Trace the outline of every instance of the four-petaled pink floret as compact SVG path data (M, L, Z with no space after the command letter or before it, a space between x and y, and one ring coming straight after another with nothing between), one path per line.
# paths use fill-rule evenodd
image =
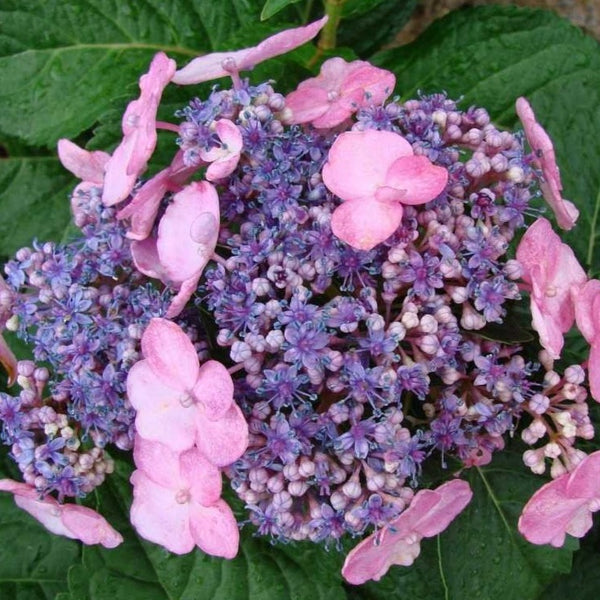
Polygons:
M87 545L100 544L108 548L113 548L122 543L123 538L102 516L90 508L73 504L61 504L51 496L41 497L39 492L31 485L6 479L0 479L0 491L5 491L13 493L16 504L30 514L52 533L79 540Z
M137 435L134 446L134 458L137 468L131 476L134 492L134 497L130 512L131 522L142 537L156 543L177 554L189 553L196 545L205 553L226 558L233 558L237 553L239 542L239 533L236 520L230 508L221 498L221 474L219 469L206 459L196 447L180 453L160 443L148 441Z
M345 132L339 135L332 146L322 172L323 182L328 189L344 201L332 214L331 229L337 237L357 249L369 250L392 235L400 225L403 213L403 205L419 205L434 199L443 191L448 180L447 169L432 164L428 158L414 155L412 147L408 141L395 132L370 130Z
M176 452L186 451L196 445L201 454L212 464L219 467L231 464L243 454L248 444L248 427L240 408L233 402L233 382L227 369L219 362L211 359L200 366L196 351L191 341L178 325L165 319L157 318L151 320L142 337L141 341L144 358L131 368L127 381L128 398L136 411L136 428L139 435L145 439L162 443Z
M290 122L295 124L310 123L317 128L332 128L341 123L360 108L371 104L380 106L393 91L395 84L395 77L393 73L376 67L365 61L358 60L349 63L338 56L323 62L319 76L301 82L297 89L286 97L286 107L292 111Z
M575 315L573 296L586 281L587 277L570 247L563 243L560 238L552 229L550 222L544 218L538 218L527 230L517 248L516 257L523 270L522 280L530 286L532 321L532 325L539 335L540 342L552 358L556 359L560 357L564 341L563 334L569 330L574 323Z
M467 482L456 479L445 483L434 490L420 490L413 498L409 507L381 531L370 535L357 545L348 555L342 569L342 575L350 583L359 585L371 579L378 580L384 575L392 565L410 566L420 552L420 542L422 538L435 536L445 530L454 519L466 506L471 500L472 492Z

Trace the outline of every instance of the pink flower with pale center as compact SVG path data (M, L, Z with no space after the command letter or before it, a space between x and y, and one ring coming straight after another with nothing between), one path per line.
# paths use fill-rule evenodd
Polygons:
M157 238L147 238L142 241L132 243L131 249L136 268L150 277L154 277L180 290L172 301L166 316L172 318L179 314L195 290L203 270L213 254L218 238L220 223L220 212L217 192L211 184L203 181L191 183L174 196L159 224Z
M243 145L243 140L241 132L233 122L227 119L221 119L215 122L215 130L220 140L221 145L207 150L200 151L200 158L206 162L211 163L206 172L206 179L210 181L217 181L226 177L234 171L239 161L241 152Z
M425 156L415 156L411 145L406 139L395 132L368 130L345 132L339 135L331 148L322 172L323 182L328 189L344 201L332 214L331 225L333 234L356 249L369 250L392 235L401 223L403 212L403 204L418 205L432 200L444 190L449 175L445 168L433 165Z
M123 116L122 122L123 138L120 144L115 150L106 167L102 200L105 205L110 206L125 200L131 192L139 175L146 170L148 161L154 151L157 142L156 125L157 110L164 89L171 80L176 70L176 63L162 52L158 52L153 59L148 72L140 78L139 85L141 93L139 98L129 103Z
M141 342L144 359L132 366L127 379L127 391L129 400L136 411L136 430L142 438L166 445L175 452L185 451L196 445L201 454L211 463L219 467L229 465L243 454L248 444L248 427L241 411L233 400L233 382L227 369L220 362L209 360L200 366L194 345L178 325L165 319L153 318L144 333Z
M591 396L600 403L600 281L594 279L587 282L573 294L576 324L581 333L590 345L590 350L587 367Z
M518 529L527 540L535 544L550 544L555 547L561 547L564 543L566 534L579 538L584 536L592 525L592 513L600 510L600 451L591 454L582 460L571 473L566 473L541 487L529 500L523 510L518 523Z
M570 247L563 243L560 238L552 229L550 222L544 218L539 218L527 229L517 248L516 257L523 270L522 279L530 286L532 321L532 326L538 332L541 344L555 360L559 358L564 344L563 334L569 330L574 323L575 313L572 293L586 282L587 277Z
M71 207L75 224L80 227L85 226L87 217L80 207L80 197L94 188L103 188L104 174L107 163L110 159L110 155L101 151L87 151L65 138L58 141L58 156L63 166L82 181L74 190L71 196Z
M176 72L172 80L175 84L189 85L237 74L241 71L249 70L261 62L288 52L304 44L314 38L327 21L328 17L326 16L321 19L306 26L285 30L266 39L254 47L228 52L221 52L213 53L193 59L189 64Z
M291 124L310 123L317 128L331 128L341 123L360 108L372 104L382 104L393 91L395 84L395 77L393 73L376 67L367 62L358 60L349 63L338 56L323 62L319 76L301 82L297 89L286 97L286 107L292 110Z
M239 532L235 518L230 508L221 498L221 474L219 469L211 464L196 447L179 454L161 443L147 441L137 435L134 445L134 458L137 468L131 476L134 497L130 513L131 522L142 537L156 543L177 554L189 553L196 545L205 553L231 559L237 554L239 543Z
M380 580L392 565L410 566L420 552L420 540L426 537L432 537L444 531L454 519L466 506L471 501L472 493L467 482L456 479L445 483L435 490L421 490L414 496L410 506L384 529L369 536L362 541L348 554L342 569L342 575L350 584L359 585L371 579Z
M516 111L522 123L527 140L534 154L534 163L537 168L541 169L543 178L540 185L544 198L554 213L558 224L562 229L569 230L574 226L580 213L573 203L561 197L562 185L559 170L556 163L555 151L551 139L543 128L536 120L535 115L529 103L523 96L516 100Z
M40 500L40 495L33 486L8 479L0 479L0 491L5 491L13 493L16 504L30 514L52 533L79 540L88 545L99 544L112 549L122 543L123 538L104 518L92 509L74 504L60 504L50 495Z

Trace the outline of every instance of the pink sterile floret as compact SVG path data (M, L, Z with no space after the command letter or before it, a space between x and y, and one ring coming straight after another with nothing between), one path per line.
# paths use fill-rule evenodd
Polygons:
M367 62L358 60L349 63L338 56L323 62L319 76L301 82L297 89L286 97L286 107L292 110L291 123L310 123L317 128L331 128L341 123L360 108L370 104L381 104L393 91L395 84L395 77L393 73L376 67Z
M420 490L414 497L409 507L383 530L367 537L348 554L342 569L342 575L350 583L359 585L371 579L378 580L385 574L392 565L410 566L420 552L420 542L422 538L435 536L445 530L457 515L464 509L471 499L472 493L467 482L457 479L445 483L435 490Z
M9 306L11 303L11 292L9 287L0 274L0 362L6 370L8 374L8 385L12 385L16 381L17 371L17 360L14 354L2 336L2 332L5 328L6 322L11 315ZM2 301L5 300L6 304Z
M191 341L178 325L165 319L156 318L151 320L142 337L141 343L144 359L135 364L130 371L127 380L127 389L129 400L137 412L136 425L138 434L145 439L162 443L177 452L188 450L195 444L206 459L215 466L225 466L237 460L245 451L248 441L248 427L240 409L233 401L233 382L226 368L217 361L209 360L200 367L197 354Z
M133 242L131 248L134 261L138 270L151 277L155 277L179 290L178 295L173 299L166 316L172 318L180 312L195 290L204 268L213 254L218 239L220 218L218 195L214 187L209 182L193 182L176 194L166 210L159 224L157 238L147 238L140 242Z
M103 204L110 206L126 199L132 190L139 175L145 171L147 163L155 148L157 140L156 127L156 116L163 90L171 80L176 70L176 63L160 51L153 59L148 72L140 78L139 84L141 93L138 99L129 103L122 119L123 138L106 166L103 195Z
M80 209L80 199L82 195L88 192L93 188L102 188L104 180L104 174L110 155L101 151L86 151L67 139L61 139L58 143L58 156L63 166L82 181L74 190L71 196L71 207L76 225L80 227L86 224L86 214Z
M532 325L539 335L541 344L555 360L559 358L564 344L563 334L571 328L575 319L573 295L588 279L570 247L563 243L560 238L552 229L550 222L544 218L538 218L527 230L517 248L516 257L523 270L522 278L530 286L532 321Z
M393 132L369 130L345 132L340 134L332 146L322 172L323 182L329 190L344 201L332 214L331 227L337 237L357 249L369 250L392 235L401 223L403 212L403 204L418 205L432 200L442 192L448 180L448 173L445 168L433 165L425 156L415 156L409 142L401 136Z
M556 163L555 152L551 139L543 128L536 120L535 115L529 103L523 96L516 100L516 112L523 125L526 138L534 153L534 163L542 172L543 180L539 183L544 197L554 213L558 224L562 229L569 230L575 225L579 215L579 211L571 201L561 198L562 186L559 170Z
M232 559L238 552L239 536L237 524L230 507L221 499L221 475L219 469L212 464L195 448L179 453L160 443L147 441L137 435L134 445L134 458L137 468L131 476L134 498L130 511L131 522L142 537L163 546L170 551L179 554L190 552L196 545L209 554Z
M177 84L187 85L208 81L251 69L259 63L268 59L288 52L300 46L314 38L328 20L326 16L321 19L306 26L283 31L266 39L254 47L228 52L221 52L213 53L193 59L188 65L176 72L172 81Z
M566 534L581 538L592 527L592 513L600 510L600 452L595 452L583 459L571 473L566 473L541 487L531 498L523 509L518 525L519 531L529 541L535 544L549 544L560 548L564 543Z
M215 131L221 142L221 146L205 150L200 151L200 158L206 162L211 163L206 172L206 179L210 181L217 181L226 177L234 171L239 161L241 152L243 145L243 140L241 132L233 122L227 119L221 119L215 122Z
M576 323L578 328L590 345L590 351L588 359L588 375L591 395L596 401L600 402L600 280L590 280L573 295L575 310Z
M73 504L60 504L50 495L40 500L40 495L33 486L8 479L0 479L0 490L10 492L14 494L15 503L30 514L52 533L79 540L88 545L100 544L108 548L113 548L119 545L123 540L122 536L100 515L90 508Z

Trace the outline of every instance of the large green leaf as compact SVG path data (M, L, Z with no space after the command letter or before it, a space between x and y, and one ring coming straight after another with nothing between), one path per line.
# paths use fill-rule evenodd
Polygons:
M506 6L490 6L457 11L435 23L414 43L375 55L374 62L395 72L398 78L397 88L404 97L414 96L419 91L427 93L445 90L453 98L464 96L463 106L474 104L484 106L498 123L510 127L516 124L514 105L516 98L523 95L530 99L538 119L554 139L563 180L565 196L573 200L581 211L580 223L566 239L572 244L581 260L595 273L600 272L600 244L597 239L600 228L600 140L597 133L600 129L600 45L568 22L551 13Z
M42 240L59 240L70 219L69 193L74 184L72 176L62 168L55 156L16 156L0 159L0 206L3 216L0 222L0 256L8 257L19 247L30 244L33 237Z
M141 2L134 0L64 0L57 2L42 0L3 0L0 11L0 130L34 144L53 146L59 137L74 137L94 124L99 115L110 106L114 99L128 94L132 85L146 69L154 53L162 49L182 64L195 56L221 47L241 25L258 19L259 3L243 0L223 0L219 2L207 2L203 0L148 0Z
M274 547L267 540L253 537L248 527L243 530L241 547L237 557L230 561L210 557L197 550L185 556L176 556L153 544L140 540L131 529L127 517L131 493L128 477L131 468L125 463L118 461L117 472L98 492L97 496L100 510L125 537L125 543L116 549L84 548L83 563L72 570L69 576L71 600L193 600L204 598L215 600L342 600L346 597L342 585L340 572L343 556L333 551L329 553L314 544L292 544Z
M0 496L0 598L8 600L53 600L58 593L67 589L67 570L79 558L79 548L76 542L49 533L32 517L15 505L12 495L2 492ZM0 449L0 477L15 477L15 471L7 462L5 449Z
M537 546L528 543L516 530L518 517L524 504L544 482L541 478L526 470L519 453L509 450L495 457L491 465L466 471L463 475L469 482L474 494L473 499L466 509L445 532L435 539L423 541L421 554L410 569L403 567L392 567L381 583L369 583L355 596L370 600L403 600L409 596L423 600L462 600L470 597L479 600L536 600L543 589L559 574L569 572L572 554L578 544L571 539L563 549Z

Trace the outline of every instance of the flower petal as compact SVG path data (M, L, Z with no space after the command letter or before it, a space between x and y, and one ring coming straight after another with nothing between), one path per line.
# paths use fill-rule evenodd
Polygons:
M224 416L217 420L210 420L200 412L197 418L197 430L196 445L209 462L219 467L224 467L236 461L246 450L248 443L248 427L240 408L234 403Z
M439 195L445 188L448 180L448 172L445 168L434 165L426 156L402 156L391 165L385 177L385 185L405 192L401 199L402 204L419 205L431 201Z
M211 506L220 499L222 488L222 479L220 470L206 459L197 448L193 448L181 454L179 461L179 467L183 480L186 481L186 487L190 489L192 503L198 503L204 506Z
M69 140L65 139L60 139L57 146L59 159L62 165L68 170L83 181L101 184L104 179L104 169L111 155L101 151L94 151L90 152L80 147Z
M216 420L222 418L229 410L233 403L233 397L234 387L232 378L225 366L214 360L209 360L200 367L199 375L195 386L193 390L193 394L202 405L204 412L208 420Z
M331 218L331 228L334 235L354 248L362 250L369 250L385 240L396 231L402 221L403 209L401 204L395 203L380 202L365 199L359 200L347 201L335 208Z
M99 544L107 548L114 548L123 542L123 538L120 533L113 528L100 514L90 508L73 504L66 504L61 507L62 514L61 517L64 524L72 533L75 538L88 545Z
M210 555L230 559L236 556L239 546L239 530L234 516L229 506L223 500L219 500L211 506L207 507L194 503L190 508L190 529L195 542L202 551Z

